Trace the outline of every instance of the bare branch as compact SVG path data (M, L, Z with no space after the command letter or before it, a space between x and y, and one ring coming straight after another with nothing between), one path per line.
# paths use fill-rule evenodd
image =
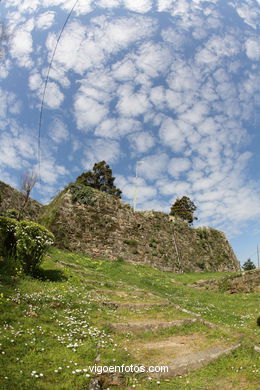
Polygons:
M35 172L34 171L30 171L25 173L24 173L21 179L21 191L24 195L25 196L24 201L20 207L18 219L21 219L23 215L23 213L26 207L30 197L31 192L37 181L37 176Z

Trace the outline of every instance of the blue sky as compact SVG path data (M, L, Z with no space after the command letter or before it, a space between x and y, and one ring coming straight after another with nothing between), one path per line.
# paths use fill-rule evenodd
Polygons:
M167 212L176 198L187 194L197 205L198 226L208 225L225 232L242 263L250 256L256 262L256 246L260 241L260 160L259 107L260 103L259 78L260 45L259 34L260 1L180 0L79 0L63 32L54 58L46 91L41 132L41 152L40 179L33 192L33 198L45 203L62 188L98 161L105 160L110 164L125 201L132 204L136 185L138 189L137 208L141 210L153 209ZM0 4L1 21L5 22L10 37L0 62L1 94L0 119L0 179L18 188L22 173L37 167L38 126L41 100L49 62L63 24L76 0L3 0ZM138 177L136 181L135 170L138 162Z

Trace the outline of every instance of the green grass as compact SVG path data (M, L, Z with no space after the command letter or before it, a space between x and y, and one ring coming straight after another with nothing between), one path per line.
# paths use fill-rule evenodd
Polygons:
M0 260L0 390L18 389L23 390L87 390L89 378L83 370L94 364L96 357L100 354L102 365L132 364L134 357L123 348L125 340L124 335L111 332L105 324L110 321L119 321L126 318L126 310L117 311L102 305L100 301L116 298L105 290L126 291L131 296L135 296L135 289L154 294L173 303L202 315L204 319L219 325L220 329L212 330L199 323L157 332L156 339L179 334L205 333L210 340L224 339L235 340L238 334L243 336L242 347L229 356L221 358L202 369L180 378L175 378L168 383L162 381L160 385L161 389L185 389L189 390L210 389L256 389L257 365L260 361L253 349L259 329L256 324L256 319L259 314L259 294L230 294L213 291L194 289L185 285L200 279L219 278L228 274L216 273L190 274L174 274L139 265L134 265L124 262L111 262L87 258L86 256L52 249L44 261L36 279L21 275L14 276L15 266L11 266ZM146 380L140 384L131 377L128 383L136 383L137 389L153 389L158 388L156 381L150 382ZM147 332L141 335L128 335L129 341L151 340L156 336L151 332ZM61 265L58 260L78 265L80 270ZM160 315L160 308L152 308L147 313ZM103 282L103 286L88 282L88 280ZM185 284L172 283L172 278ZM141 314L132 313L132 318Z

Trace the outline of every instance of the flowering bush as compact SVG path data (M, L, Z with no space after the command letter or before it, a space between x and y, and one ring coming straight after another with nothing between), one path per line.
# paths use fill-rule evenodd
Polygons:
M16 245L16 256L21 263L25 272L28 273L33 274L41 262L44 254L47 251L48 247L54 243L54 238L53 234L44 227L36 223L29 221L21 221L17 226L15 231Z
M0 256L2 256L6 258L15 256L16 250L16 239L15 235L16 227L18 226L18 222L12 218L0 216Z
M1 216L12 218L18 220L19 215L19 211L15 209L9 209L5 210L1 212L0 213Z

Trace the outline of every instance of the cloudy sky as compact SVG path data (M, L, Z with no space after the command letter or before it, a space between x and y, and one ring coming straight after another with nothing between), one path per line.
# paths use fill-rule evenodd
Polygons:
M133 204L134 186L138 187L138 210L154 209L168 212L176 197L188 195L197 205L198 225L208 225L225 231L242 263L250 256L256 261L255 249L260 240L260 159L259 108L260 102L259 81L260 42L259 37L260 1L256 0L113 0L78 0L57 44L57 39L76 0L3 0L0 4L0 15L10 37L3 48L0 63L0 179L18 188L22 173L37 166L38 127L42 96L49 64L56 47L45 95L41 131L41 148L40 179L33 193L34 198L45 203L61 188L95 163L104 159L110 164L126 202ZM135 179L136 165L139 178Z

